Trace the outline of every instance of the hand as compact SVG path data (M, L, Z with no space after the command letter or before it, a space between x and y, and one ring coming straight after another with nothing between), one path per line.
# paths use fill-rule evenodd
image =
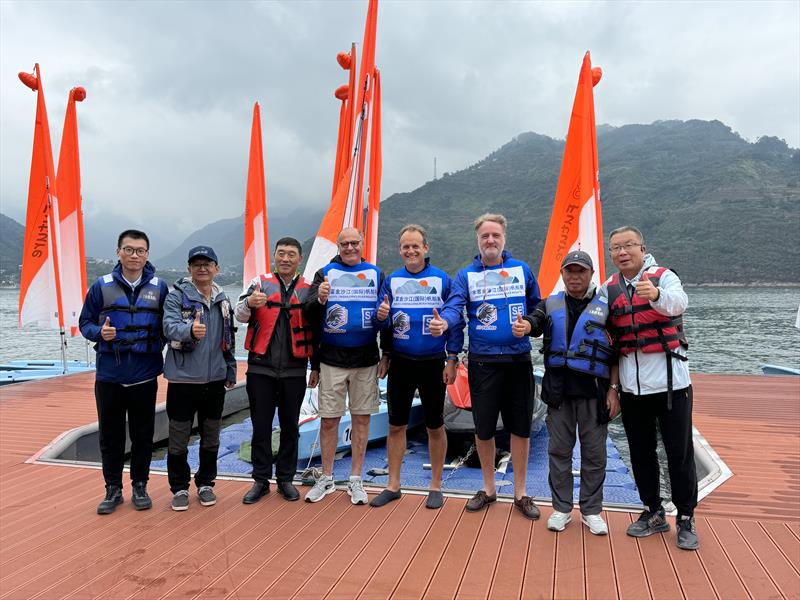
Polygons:
M193 337L197 340L200 340L204 338L206 334L206 325L201 322L201 314L198 310L195 315L195 317L191 329Z
M388 316L391 308L388 295L384 295L384 298L377 311L376 316L379 321L384 321Z
M433 337L439 337L447 331L448 327L448 322L440 317L438 311L435 307L433 310L433 317L429 323L429 330Z
M323 282L319 285L318 292L318 300L321 305L327 303L331 288L330 283L328 280L327 276L325 276Z
M231 389L235 387L236 383L236 381L226 381L225 385L223 386L227 389Z
M523 318L521 313L517 313L517 318L512 325L512 332L515 337L522 337L526 336L530 333L531 329L531 325L527 320Z
M455 382L457 365L455 361L447 360L443 372L443 382L447 385L451 385Z
M247 299L246 303L249 308L259 308L265 306L267 300L267 296L262 292L260 280L256 284L255 289Z
M636 295L650 301L655 301L659 296L659 290L649 279L649 275L645 272L639 282L637 282L635 291Z
M116 328L111 326L110 321L110 317L107 316L105 321L101 328L101 336L104 341L111 341L115 339L116 335Z
M620 411L619 393L615 390L613 388L609 388L606 398L606 405L609 411L609 415L611 419L614 419Z
M380 361L378 366L377 377L381 379L385 378L388 374L390 358L388 355L383 355Z
M311 370L308 380L307 384L307 388L315 388L319 384L320 374L319 370Z

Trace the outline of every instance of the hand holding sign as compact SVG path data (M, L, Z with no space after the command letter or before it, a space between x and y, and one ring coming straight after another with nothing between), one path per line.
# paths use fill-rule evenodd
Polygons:
M433 337L438 337L444 334L444 333L448 328L448 322L441 318L437 309L435 307L433 310L433 317L429 323L429 329Z
M660 294L659 288L655 287L649 279L649 274L645 272L640 280L636 283L636 287L635 291L636 295L644 299L651 301L657 300Z
M521 312L517 313L517 317L512 326L512 332L515 337L523 337L529 334L531 330L531 326L529 322L523 318Z
M192 334L195 339L200 340L204 338L206 334L206 325L201 322L201 312L197 311L195 315L191 330L192 330Z
M115 339L116 335L116 327L111 326L110 317L107 316L104 323L101 327L101 336L104 341L111 341Z
M251 308L259 308L265 306L267 299L266 294L262 292L261 288L261 284L260 279L256 284L254 290L248 298L247 301L247 305Z
M321 305L327 303L331 288L330 283L328 280L327 276L325 276L323 282L319 285L318 292L318 300Z
M377 311L376 316L379 321L384 321L388 316L391 308L388 295L384 295L384 298Z

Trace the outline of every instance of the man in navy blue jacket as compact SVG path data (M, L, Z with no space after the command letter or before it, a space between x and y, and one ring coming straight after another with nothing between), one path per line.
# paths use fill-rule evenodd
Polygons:
M436 310L428 328L434 336L441 335L450 328L457 325L465 307L467 311L469 346L468 376L477 447L485 486L466 505L467 511L478 511L496 501L495 472L495 435L498 416L502 415L504 428L510 433L512 461L514 468L515 505L527 519L537 519L540 511L531 497L526 495L526 473L534 395L534 388L529 339L516 337L512 330L513 323L532 311L540 300L539 286L529 266L523 262L515 259L505 249L506 218L502 215L484 214L474 222L479 252L470 266L459 271L453 282L452 290L439 315Z
M154 275L155 269L147 259L149 252L149 240L146 234L137 230L125 230L118 238L117 254L119 261L112 273L102 276L88 291L79 321L80 331L85 339L96 342L96 377L95 392L99 425L99 438L106 495L97 508L98 514L111 514L122 501L122 478L126 441L125 423L127 417L131 448L130 474L132 483L132 499L135 510L149 509L153 505L146 489L152 452L157 380L163 369L162 350L165 342L162 333L163 306L169 287Z

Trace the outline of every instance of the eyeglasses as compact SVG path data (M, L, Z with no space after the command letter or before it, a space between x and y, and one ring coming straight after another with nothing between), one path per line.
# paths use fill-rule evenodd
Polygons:
M127 246L119 249L127 256L131 256L135 254L140 257L144 257L148 253L148 249L144 248L135 248Z
M644 244L633 242L629 242L623 245L616 245L610 246L609 250L610 250L611 254L618 254L624 250L629 253L634 247L640 247Z
M198 270L206 270L210 269L213 265L215 263L192 263L188 266L193 269Z
M355 240L357 241L348 241L338 242L338 245L343 248L347 248L349 247L356 248L360 246L361 242L360 240Z

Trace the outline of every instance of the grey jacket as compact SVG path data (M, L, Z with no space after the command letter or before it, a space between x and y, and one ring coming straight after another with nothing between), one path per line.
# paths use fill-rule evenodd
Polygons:
M236 382L236 362L233 354L234 340L231 331L231 350L222 351L224 328L224 310L229 316L230 327L234 326L233 313L230 301L220 286L213 284L211 307L199 292L189 277L185 277L177 281L167 297L164 305L163 332L169 343L164 366L164 375L168 381L183 383L206 383L222 380L229 382ZM200 340L196 340L192 337L191 330L194 314L183 316L183 299L184 293L189 301L201 303L204 309L201 316L201 322L206 325L206 336ZM187 352L177 348L181 346L193 348Z

